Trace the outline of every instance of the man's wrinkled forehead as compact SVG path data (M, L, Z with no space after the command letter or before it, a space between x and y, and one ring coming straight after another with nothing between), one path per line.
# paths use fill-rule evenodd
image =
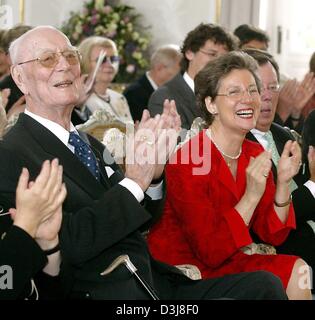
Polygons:
M46 51L61 51L66 49L70 49L75 48L71 44L67 37L57 31L53 30L48 30L46 31L42 30L30 35L24 39L24 43L23 45L26 54L38 53Z

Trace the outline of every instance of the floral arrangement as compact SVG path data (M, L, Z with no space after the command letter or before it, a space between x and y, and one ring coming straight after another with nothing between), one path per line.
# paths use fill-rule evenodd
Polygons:
M138 22L140 15L136 13L134 8L115 1L95 0L84 3L83 9L79 12L71 12L69 20L64 23L61 29L69 38L74 45L78 44L85 38L93 35L104 36L112 39L116 43L120 57L120 69L114 81L121 83L127 83L134 80L138 76L143 73L148 66L148 50L149 36L147 32L143 32L144 28L139 25Z

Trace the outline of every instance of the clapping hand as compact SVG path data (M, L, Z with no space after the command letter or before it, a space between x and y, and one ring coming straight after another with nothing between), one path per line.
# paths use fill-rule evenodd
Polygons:
M89 89L90 85L90 79L89 79L87 74L83 74L85 75L81 75L77 82L78 92L79 94L78 99L76 105L77 107L81 107L85 105L84 104L89 97L91 93L91 90Z
M159 123L159 127L156 152L156 167L153 179L159 179L164 171L164 167L170 156L174 151L177 144L178 136L180 132L181 128L181 122L179 114L177 113L175 101L166 99L163 106L163 112L161 116L161 122Z
M255 158L251 158L248 166L246 169L246 195L252 200L258 203L265 191L267 178L271 169L272 164L271 159L271 155L269 151L265 151Z
M309 100L315 93L315 78L313 72L310 72L305 75L304 79L300 83L295 79L288 80L283 86L279 94L279 99L277 109L278 114L279 114L284 122L285 122L288 116L292 113L299 114L303 108Z
M11 216L15 224L23 229L39 241L48 242L53 240L57 237L61 222L61 207L66 195L66 190L65 186L62 182L62 168L59 164L58 160L54 158L53 162L47 161L44 162L40 173L37 177L34 182L29 182L29 171L24 167L19 179L16 194L16 209L10 209Z
M282 183L286 184L290 183L291 179L297 174L300 168L301 162L301 149L297 142L289 140L285 145L278 164L277 169L277 179L278 183Z
M142 118L137 127L134 135L127 135L126 169L126 177L136 181L145 192L152 180L160 178L163 172L165 164L169 157L176 147L178 134L179 134L181 125L180 118L176 110L176 106L174 101L165 100L162 114L151 118L148 110L144 110Z
M310 180L314 182L315 182L315 148L313 146L309 146L308 155L308 160L310 175Z

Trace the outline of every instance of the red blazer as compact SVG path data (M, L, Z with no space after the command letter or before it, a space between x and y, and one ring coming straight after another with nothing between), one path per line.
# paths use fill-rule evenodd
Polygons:
M259 144L245 140L242 147L242 153L238 162L237 176L235 181L221 154L207 136L206 131L202 131L182 147L170 161L166 168L166 174L167 192L165 208L162 218L151 230L148 239L150 250L155 258L173 264L183 264L190 263L198 266L204 278L246 271L266 270L273 272L278 275L286 286L297 257L282 255L246 255L239 249L253 242L250 232L251 228L264 242L274 245L279 245L285 240L291 229L295 228L294 206L290 205L288 218L285 224L280 221L274 209L274 202L275 187L271 172L267 180L266 189L247 227L242 218L234 207L240 200L245 191L246 185L246 175L245 171L251 157L255 157L264 150Z

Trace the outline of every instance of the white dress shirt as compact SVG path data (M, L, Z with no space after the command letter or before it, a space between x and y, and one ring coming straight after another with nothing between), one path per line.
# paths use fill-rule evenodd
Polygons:
M194 93L195 91L195 87L194 80L189 76L187 72L185 72L183 76L183 78L184 80L191 89Z
M146 76L152 87L153 87L154 91L158 89L158 86L155 82L151 77L149 73L149 71L147 71L146 74Z
M68 143L70 134L67 130L57 123L37 115L33 113L26 109L24 114L26 114L42 125L46 128L52 133L65 145L74 153L74 147ZM140 186L134 181L128 178L124 178L119 184L129 190L134 196L140 203L144 198L144 194ZM153 187L149 187L146 192L153 200L157 200L162 198L162 189L163 181L158 185ZM105 166L106 172L109 178L114 172L111 167ZM70 132L74 131L78 133L73 124L70 122Z

